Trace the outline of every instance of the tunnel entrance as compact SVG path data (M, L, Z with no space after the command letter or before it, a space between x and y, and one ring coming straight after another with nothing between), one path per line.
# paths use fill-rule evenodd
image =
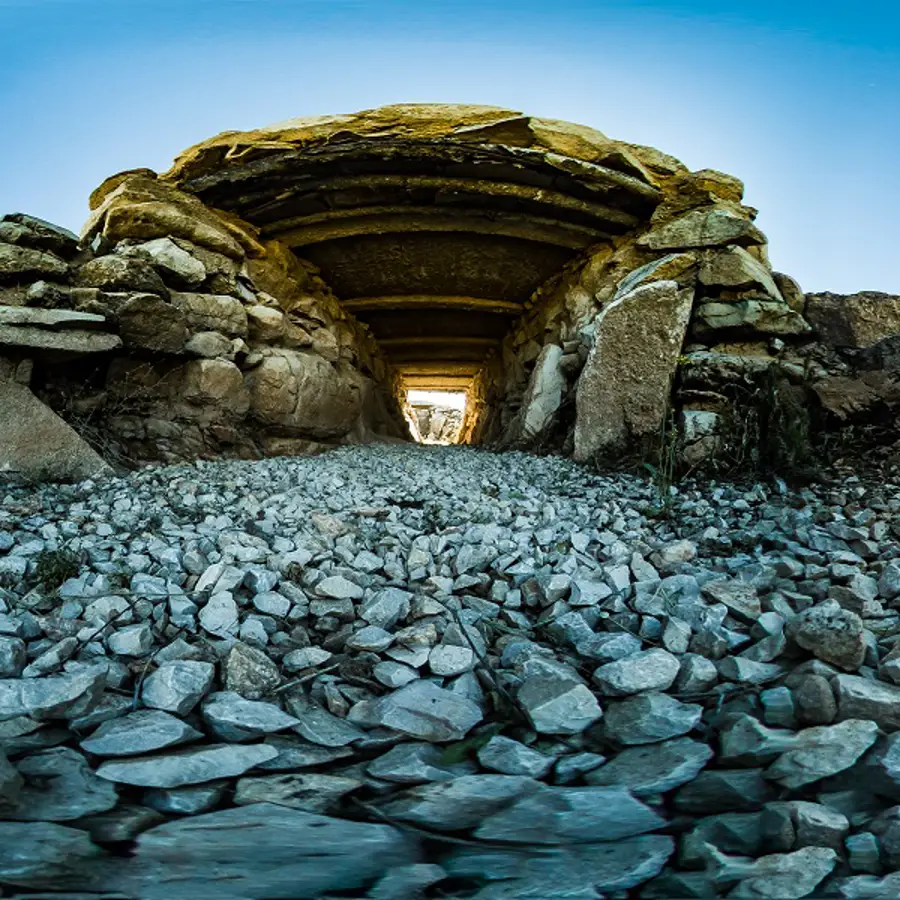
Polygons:
M491 107L424 104L381 108L347 116L295 120L249 133L228 132L184 152L164 178L207 204L254 226L262 242L278 242L305 263L312 263L345 310L367 327L406 390L469 392L491 364L503 356L503 343L530 307L536 292L595 247L612 247L618 238L644 226L663 197L645 166L622 145L589 128ZM465 440L476 439L470 414Z
M802 293L793 281L770 270L765 242L737 178L711 170L692 171L659 150L614 140L590 128L487 106L407 105L287 122L250 132L226 132L184 152L166 174L137 169L110 177L94 192L81 243L97 258L77 258L72 304L105 317L119 333L102 336L102 347L123 347L106 372L106 397L113 396L111 426L134 458L299 454L340 443L410 440L418 429L423 439L560 452L581 460L620 452L657 433L669 409L684 413L684 430L706 448L718 413L727 406L727 368L746 355L756 368L790 338L807 335ZM461 425L455 406L410 403L410 391L465 393ZM139 406L132 402L135 366L147 368ZM100 339L87 334L52 346L90 348ZM18 306L47 293L34 284Z

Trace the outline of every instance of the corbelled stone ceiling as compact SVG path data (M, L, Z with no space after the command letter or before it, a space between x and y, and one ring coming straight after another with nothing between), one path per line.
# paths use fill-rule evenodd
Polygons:
M251 132L227 132L185 151L164 178L218 209L233 212L317 265L347 310L367 324L411 388L464 388L522 311L532 292L582 250L644 225L662 198L647 172L626 146L584 126L535 118L494 107L415 105L383 108L358 114L293 120Z

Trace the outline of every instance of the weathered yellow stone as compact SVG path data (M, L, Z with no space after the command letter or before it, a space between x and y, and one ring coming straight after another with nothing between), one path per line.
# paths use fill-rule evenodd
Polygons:
M146 240L163 237L181 238L232 258L242 259L249 250L259 253L264 252L252 236L253 228L248 224L238 227L231 216L217 214L198 199L144 173L124 173L104 182L95 194L100 201L82 231L82 239L89 240L98 232L114 242L127 238Z

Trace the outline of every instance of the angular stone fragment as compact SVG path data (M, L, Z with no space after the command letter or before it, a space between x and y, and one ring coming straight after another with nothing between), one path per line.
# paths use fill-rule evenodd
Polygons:
M443 765L443 753L441 749L429 743L405 743L395 747L368 763L366 770L370 775L383 780L401 784L415 785L441 781L448 781L460 776L460 765L447 766ZM472 767L464 764L463 769Z
M540 790L544 787L541 783L525 777L484 774L458 777L451 780L413 788L390 800L379 808L397 820L437 831L457 831L476 827L489 816L509 806L518 799Z
M872 875L861 875L837 880L836 886L844 900L894 900L900 893L900 870L879 878Z
M718 661L716 667L718 673L723 680L743 684L752 684L759 685L768 683L784 675L784 669L781 665L756 661L748 658L738 657L726 657Z
M118 795L114 786L96 776L83 756L72 748L61 747L41 751L18 761L16 766L25 783L14 806L3 811L3 818L27 821L71 821L87 815L106 811L114 807L118 801Z
M837 712L837 703L830 683L824 676L811 674L802 677L794 687L791 693L797 722L806 726L831 724L835 719Z
M373 675L380 683L390 688L399 688L417 679L419 675L415 670L399 662L383 661L376 664L373 668Z
M733 245L721 250L705 253L699 274L699 279L702 284L723 287L743 289L762 289L770 297L779 301L783 299L769 269L740 246Z
M831 776L851 767L875 741L878 735L878 727L875 722L857 719L844 721L836 725L811 728L799 732L791 749L781 755L766 771L765 776L791 789L797 789L820 779Z
M437 742L460 740L477 724L482 720L483 713L475 703L426 681L415 681L369 704L365 710L359 709L360 703L351 710L349 719L371 727L384 726L422 740Z
M147 257L162 274L173 278L177 282L190 286L196 286L203 282L207 275L206 270L202 263L169 238L160 238L128 248L128 255L137 255Z
M29 679L0 680L0 722L24 716L40 720L76 718L91 709L97 702L105 686L106 676L105 666L95 666L70 674Z
M265 653L242 642L236 642L225 659L224 672L225 686L227 690L236 692L247 699L254 700L261 699L281 684L281 675L277 666Z
M705 815L734 811L759 809L768 801L775 799L776 792L772 784L762 778L762 769L708 769L702 772L692 781L680 789L676 795L675 804L678 810L687 813Z
M26 645L19 637L5 637L0 637L0 679L15 678L20 676L27 663Z
M76 254L78 250L78 238L71 231L37 217L22 213L11 213L0 216L0 241L49 251L67 259Z
M752 716L744 714L739 716L729 723L720 733L720 757L721 761L749 765L771 762L780 754L795 746L796 736L793 732L785 729L772 729L765 726Z
M398 588L389 587L377 592L363 602L360 607L359 614L362 619L370 624L389 630L399 621L409 615L412 595Z
M109 466L73 429L23 385L10 381L0 380L0 461L5 472L30 477L38 481L53 480L80 480L109 472ZM0 344L4 340L0 332Z
M727 303L714 302L701 304L696 310L694 323L696 332L708 340L707 331L721 329L741 329L756 332L763 335L800 335L809 332L810 328L800 314L781 301L746 299Z
M599 786L625 786L637 797L664 793L694 779L713 756L713 751L708 745L683 737L657 744L629 748L622 751L606 764L586 774L585 779L588 784Z
M691 211L651 231L639 239L638 243L654 250L717 246L735 244L744 246L766 244L766 238L751 221L726 207L716 207Z
M103 865L105 854L91 839L86 831L44 822L0 822L0 883L35 889L46 889L54 892L70 888L77 890L96 883L97 875L105 869Z
M299 720L283 712L280 707L273 703L247 700L235 692L218 692L210 695L204 703L202 709L203 718L217 738L225 741L242 742L287 729L299 725Z
M318 596L340 600L357 600L362 598L364 591L360 586L339 575L334 575L325 578L316 585L315 591Z
M216 670L212 663L192 660L176 660L162 665L144 681L141 694L144 705L151 708L163 710L179 716L184 716L193 709L207 693L212 683Z
M593 672L593 680L598 686L603 694L610 696L624 696L646 691L664 691L671 686L679 672L680 666L679 659L664 649L652 649L633 654L600 667Z
M612 739L622 744L629 745L659 742L688 733L698 724L702 714L702 707L694 704L684 704L666 694L650 692L609 704L604 722L605 733Z
M210 634L221 637L226 637L237 634L239 623L239 614L236 602L230 592L220 592L212 596L202 608L199 613L199 621L202 628Z
M350 722L336 716L329 712L300 693L289 693L284 700L288 710L298 721L295 731L304 738L314 744L326 747L344 747L364 737L365 733Z
M222 744L218 745L206 745L169 754L103 762L97 771L98 776L109 781L145 787L174 788L242 775L260 763L273 759L279 754L276 749L264 744L235 746Z
M231 785L229 780L223 779L197 785L172 789L152 788L145 790L142 797L142 802L153 810L169 815L196 815L212 811L219 805Z
M432 648L429 657L429 667L434 674L449 677L455 676L471 670L475 664L475 656L472 648L447 645L439 645Z
M316 667L325 663L332 657L332 653L326 650L315 647L310 647L302 649L291 651L283 657L282 663L286 671L291 672L300 671Z
M623 632L592 632L577 636L574 645L578 655L600 663L605 663L617 660L633 654L641 650L642 644L639 638Z
M827 846L839 851L843 848L845 837L850 828L850 823L844 815L821 804L798 800L767 804L766 811L774 810L786 813L792 821L795 837L793 848L798 849L809 846Z
M0 282L11 281L20 281L30 277L65 278L68 274L69 268L67 264L51 253L32 248L5 243L0 243Z
M96 288L108 292L146 292L168 298L169 293L160 275L146 259L116 255L105 255L90 260L78 270L77 280L78 286Z
M573 680L556 677L535 676L527 679L518 691L517 699L537 732L544 734L578 734L602 717L603 712L595 696L586 686Z
M522 403L521 418L521 436L527 440L539 435L549 424L560 405L566 385L566 378L560 368L560 361L563 355L563 349L556 344L551 343L544 346L538 356L531 374Z
M704 817L696 821L691 831L683 837L679 850L679 863L686 867L705 867L708 855L708 845L712 845L724 853L755 857L761 855L765 836L762 826L763 814L759 812L743 812L739 813L726 813Z
M96 755L113 757L138 755L203 738L203 734L181 720L161 710L139 710L122 717L103 723L87 738L79 743L83 750Z
M755 860L717 856L717 868L714 878L718 884L739 883L729 891L728 897L740 900L797 900L810 894L822 880L830 874L839 858L833 849L821 847L807 847L793 853L764 856Z
M517 800L511 805L485 818L475 831L475 837L487 841L502 841L530 844L560 844L614 841L651 831L664 825L665 820L630 794L628 790L618 787L546 787Z
M488 885L476 895L482 900L517 900L521 898L593 898L625 891L657 876L675 849L672 837L659 835L644 835L638 837L604 843L578 845L574 844L566 848L544 847L539 854L532 849L517 852L510 849L467 847L456 847L441 863L450 876L467 879L489 879Z
M576 396L575 459L584 462L596 454L619 450L657 430L665 414L673 378L689 320L693 291L680 289L675 281L658 281L638 288L606 307L594 321L595 341L578 382Z
M324 817L263 802L168 822L141 835L125 873L114 887L129 896L139 896L145 900L167 900L207 896L235 900L308 900L361 889L394 867L417 861L417 842L392 826Z
M521 743L501 735L495 735L489 742L477 751L478 760L486 769L504 774L526 776L539 779L546 775L555 762L555 758L544 754Z
M756 587L751 584L735 579L718 579L707 582L703 585L702 592L711 602L724 604L735 618L742 622L749 624L755 623L762 613Z
M122 628L110 635L107 641L108 646L111 652L118 655L133 657L139 657L144 656L151 652L153 645L153 637L149 623L141 623Z
M325 774L311 773L305 774L288 773L275 775L244 777L237 782L233 801L237 805L246 805L256 803L269 803L313 813L324 813L330 810L342 797L361 786L363 782L357 779Z
M863 635L863 622L855 612L843 609L836 600L828 600L800 613L788 622L787 633L799 646L812 652L816 657L847 671L856 671L862 664L865 657L865 641Z
M858 676L848 675L838 675L833 681L838 704L838 720L855 719L871 719L884 731L889 733L900 729L900 687Z

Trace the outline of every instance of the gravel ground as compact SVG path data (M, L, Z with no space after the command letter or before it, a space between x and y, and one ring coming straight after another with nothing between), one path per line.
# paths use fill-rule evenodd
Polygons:
M804 488L701 482L679 484L665 510L647 481L628 475L595 475L567 460L451 447L341 448L315 458L175 465L72 486L0 486L0 884L14 890L111 891L128 897L366 897L379 899L427 897L895 897L900 887L900 661L900 474L861 478L838 472L828 483Z

